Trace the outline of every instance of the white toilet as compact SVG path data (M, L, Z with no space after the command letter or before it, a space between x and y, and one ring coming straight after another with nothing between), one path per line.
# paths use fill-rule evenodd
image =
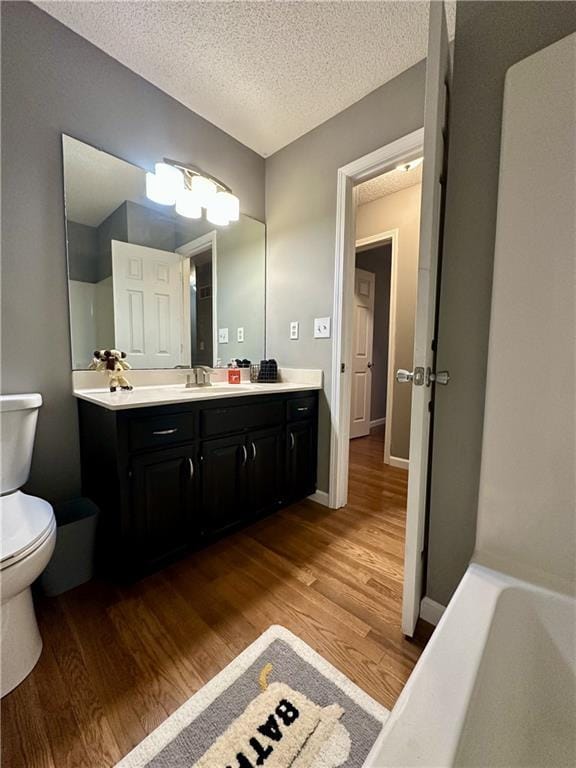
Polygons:
M4 696L16 687L32 670L39 658L42 648L42 643L34 611L30 586L46 567L54 548L56 536L56 522L51 505L42 499L25 494L18 490L28 479L35 435L38 410L42 404L41 394L22 394L18 395L0 395L1 464L0 469L0 591L1 598L0 696Z

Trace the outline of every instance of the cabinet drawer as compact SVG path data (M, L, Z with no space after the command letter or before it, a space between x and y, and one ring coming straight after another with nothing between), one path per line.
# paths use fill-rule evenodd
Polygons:
M249 405L235 406L226 406L217 408L205 409L201 412L200 428L202 437L207 437L240 431L252 428L278 425L283 422L283 403L279 401L253 403Z
M289 400L287 404L287 415L288 421L298 421L298 420L311 418L315 415L316 407L316 398L313 396L308 396L306 397L300 397Z
M131 451L154 448L192 440L195 436L195 413L177 413L170 415L163 415L131 418L129 425L129 442Z

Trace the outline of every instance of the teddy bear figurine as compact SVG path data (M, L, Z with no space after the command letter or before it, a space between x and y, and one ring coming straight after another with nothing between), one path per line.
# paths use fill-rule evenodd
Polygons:
M96 350L93 354L93 360L89 367L92 370L104 371L108 374L110 391L115 392L119 386L123 390L133 390L132 386L124 376L123 371L131 369L130 365L125 359L127 353L114 349L108 350Z

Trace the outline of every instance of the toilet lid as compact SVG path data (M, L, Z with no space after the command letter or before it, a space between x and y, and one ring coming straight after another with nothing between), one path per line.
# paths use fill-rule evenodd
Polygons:
M52 506L43 499L27 495L18 491L0 498L0 568L11 564L21 555L28 550L32 550L41 543L54 524L54 516Z

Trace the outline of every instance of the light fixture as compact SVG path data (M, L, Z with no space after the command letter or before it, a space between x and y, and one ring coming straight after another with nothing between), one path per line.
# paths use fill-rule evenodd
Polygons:
M226 213L230 221L238 221L240 212L239 203L239 199L229 191L219 191L216 196L217 203Z
M217 184L213 180L198 174L196 175L192 175L190 179L190 189L200 207L207 209L211 206L213 199L216 195L218 190Z
M400 164L396 166L396 170L400 170L406 172L414 169L420 165L423 161L423 157L420 157L413 160Z
M148 198L162 205L175 205L176 213L188 218L201 218L202 209L206 209L206 218L211 223L222 227L239 219L240 211L239 199L233 194L228 187L216 179L206 176L196 168L171 160L155 164L155 173L146 173L146 194Z
M182 189L179 193L176 199L176 203L175 207L176 213L184 217L197 219L202 217L202 208L193 192L188 189Z
M211 223L220 226L225 226L229 224L230 220L226 206L222 204L223 200L219 199L220 194L216 194L213 199L211 205L207 208L206 215L207 220Z
M184 178L182 172L174 166L164 163L155 163L155 173L146 173L146 194L148 198L157 203L164 205L174 205L179 192L184 189Z

